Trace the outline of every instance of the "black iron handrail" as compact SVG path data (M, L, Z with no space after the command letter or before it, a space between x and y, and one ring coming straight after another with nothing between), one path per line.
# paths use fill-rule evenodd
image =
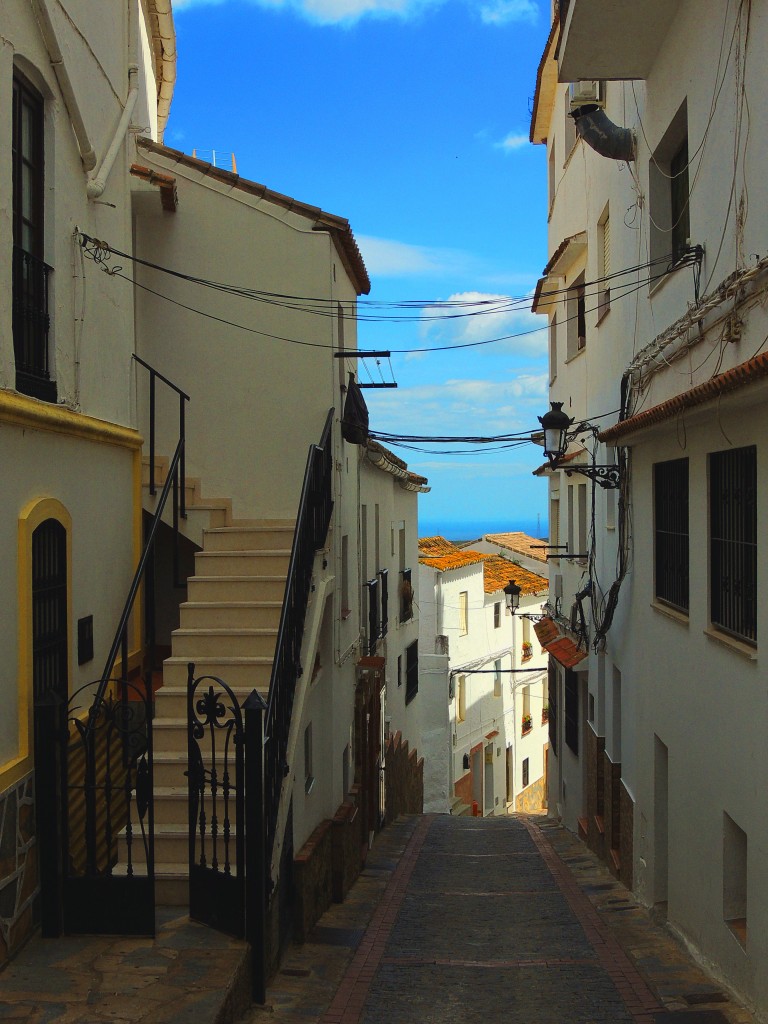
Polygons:
M180 438L170 464L168 473L156 509L142 554L135 572L111 647L94 697L93 708L97 707L104 699L118 652L123 647L123 666L121 678L125 680L127 673L127 626L141 582L151 555L162 514L172 487L177 489L179 466L184 447L184 439Z
M297 680L304 672L300 662L301 649L315 554L325 541L333 508L331 431L334 412L332 408L328 414L319 444L311 445L308 454L292 547L271 676L265 724L265 783L266 863L270 865L274 846L282 783L288 771L287 757L289 733Z
M155 471L155 461L156 419L155 410L156 380L160 380L179 395L179 440L185 439L185 402L190 400L189 396L170 380L134 352L131 357L139 364L149 371L150 379L149 406L149 491L152 496L156 494ZM187 518L185 486L181 486L179 513L182 518ZM183 445L180 466L180 475L182 483L186 481L185 460L185 453Z

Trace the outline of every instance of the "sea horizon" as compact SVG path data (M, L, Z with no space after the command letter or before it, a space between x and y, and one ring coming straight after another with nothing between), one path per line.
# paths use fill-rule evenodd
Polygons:
M442 536L451 541L475 540L489 533L523 532L534 538L545 540L548 535L548 523L542 520L511 517L505 520L493 518L483 519L454 520L420 517L418 527L419 537Z

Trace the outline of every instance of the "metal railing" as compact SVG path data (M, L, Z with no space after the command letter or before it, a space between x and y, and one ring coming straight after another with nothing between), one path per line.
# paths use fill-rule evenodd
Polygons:
M156 381L159 380L175 392L179 397L179 439L185 439L185 403L189 401L189 396L170 380L137 355L133 353L132 358L149 372L149 491L153 497L156 493L155 466L156 444ZM185 488L182 486L179 507L179 514L182 518L186 518L186 503ZM180 467L180 474L182 482L186 480L185 468L186 464L184 448L182 447Z
M16 386L19 391L47 401L56 401L57 394L55 382L50 379L49 351L49 338L50 320L48 300L48 283L52 269L42 261L18 246L14 246L12 275L13 287L13 302L12 317L14 352L16 368Z
M297 680L303 673L300 657L315 554L325 541L333 507L331 430L334 410L330 409L319 443L310 446L306 466L291 554L271 677L265 724L264 769L265 779L266 865L271 863L281 796L282 783L288 771L287 756L289 733Z
M374 577L365 584L365 588L368 594L368 624L367 653L371 656L375 655L378 641L381 635L379 613L379 579Z

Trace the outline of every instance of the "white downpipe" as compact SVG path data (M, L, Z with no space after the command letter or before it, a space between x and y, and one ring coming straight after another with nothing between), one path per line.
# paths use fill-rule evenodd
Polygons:
M114 137L108 149L96 174L87 183L87 194L89 199L97 199L102 195L106 187L106 183L118 153L124 141L138 96L138 65L130 64L128 69L129 79L129 90L125 106Z
M90 200L98 199L104 192L109 175L127 132L138 97L139 90L138 83L138 23L135 19L136 0L127 0L128 76L128 93L125 105L112 141L104 156L98 169L87 183L87 195Z
M95 166L97 161L96 154L88 136L80 110L56 35L47 5L47 0L32 0L32 4L48 53L51 65L55 74L76 138L82 163L86 172L91 171Z

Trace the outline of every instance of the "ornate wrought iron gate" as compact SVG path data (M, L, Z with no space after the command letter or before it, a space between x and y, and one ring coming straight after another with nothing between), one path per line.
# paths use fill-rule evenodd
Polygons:
M240 705L233 691L221 679L211 676L194 677L194 665L190 663L188 678L188 710L189 874L190 917L237 937L245 936L244 756L245 752L243 717Z
M61 705L61 810L63 863L62 878L63 930L70 933L154 935L155 929L154 864L154 830L152 780L152 691L149 679L144 683L118 681L88 707L93 685L78 690L66 705Z

